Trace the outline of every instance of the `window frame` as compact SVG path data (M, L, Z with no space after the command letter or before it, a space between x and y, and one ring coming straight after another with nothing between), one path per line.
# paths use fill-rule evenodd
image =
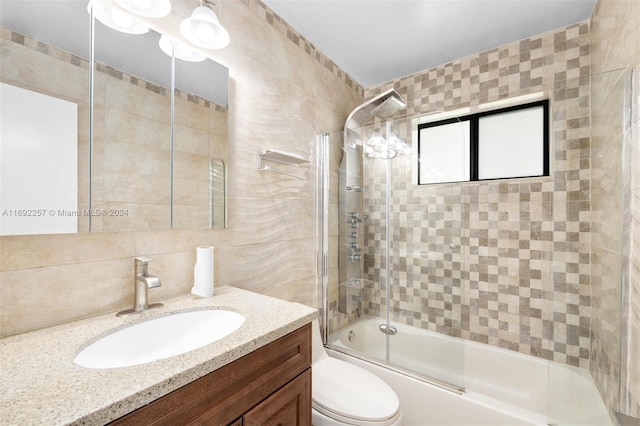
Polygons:
M545 99L538 101L505 107L503 108L434 121L433 122L421 123L417 125L417 184L422 185L445 184L463 182L475 182L510 179L523 179L537 177L545 177L550 176L550 133L549 100ZM543 158L543 167L542 174L527 176L497 177L479 179L479 124L480 118L495 115L521 110L540 107L540 105L543 109L543 138L542 142ZM469 151L470 161L469 180L440 182L421 183L420 176L421 142L421 131L422 129L451 124L465 121L469 121Z

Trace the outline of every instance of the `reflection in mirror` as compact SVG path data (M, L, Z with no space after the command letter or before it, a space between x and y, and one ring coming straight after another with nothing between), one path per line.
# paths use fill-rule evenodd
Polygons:
M95 175L100 176L99 167L103 167L103 182L96 182L92 204L97 210L108 213L93 220L92 230L123 231L127 230L204 229L209 227L211 208L209 200L209 159L216 156L226 159L228 78L228 69L203 57L196 63L175 58L173 74L170 53L175 50L176 57L184 56L185 48L160 47L160 35L152 31L139 35L124 34L99 24L96 27L96 57L98 74L102 74L105 81L104 90L97 78L95 84L94 124L99 122L98 114L103 113L104 127L96 125L94 133L94 161L102 160L103 164L94 164ZM102 70L101 63L110 64ZM102 89L103 104L100 99Z
M6 219L16 210L15 214L27 214L19 228L7 229L3 220L2 234L32 234L65 233L88 230L89 158L89 61L89 17L81 2L59 1L1 1L0 6L0 64L0 80L4 85L3 96L13 94L13 102L20 103L30 111L29 118L24 113L10 118L3 113L19 112L3 100L2 134L0 142L2 155L2 194L20 193L24 198L18 204L3 206L1 210L7 209ZM19 118L37 120L39 133L35 133L35 123L27 124L31 130L29 134L9 132L18 122ZM27 137L20 144L26 159L13 157L19 153L5 148L5 144L16 143L22 136ZM6 164L20 165L15 169L22 172L20 176L5 177ZM41 119L53 119L54 123L46 124ZM54 119L53 111L63 115ZM37 119L38 110L45 114ZM44 219L55 221L45 224ZM29 147L23 143L30 139ZM61 156L54 159L53 152ZM78 5L82 11L78 16ZM66 203L58 204L64 198ZM71 185L64 188L59 185Z
M170 230L171 192L171 91L167 89L171 82L171 59L158 48L160 35L152 31L142 34L131 35L114 30L95 20L95 53L96 67L94 81L92 209L103 214L92 217L91 231ZM144 61L133 60L144 57Z
M14 235L56 233L77 233L77 217L74 213L78 205L77 192L78 104L0 82L0 197L0 235Z
M210 188L210 218L209 227L214 229L223 228L226 226L226 202L225 198L226 178L225 161L218 158L216 159L212 159L210 163L210 178L209 182Z
M197 64L176 60L175 92L175 129L172 128L171 111L172 78L170 60L158 47L158 34L126 35L95 22L94 148L92 156L89 142L90 56L90 19L85 1L3 0L0 4L2 55L0 82L77 104L77 206L72 209L79 231L162 230L172 227L172 208L175 228L210 228L211 206L209 200L209 158L226 159L228 69L208 60ZM38 233L65 232L51 229L34 231Z
M228 69L210 60L199 62L187 62L176 58L175 65L175 94L173 186L173 229L192 229L223 228L225 224L225 205L224 201L225 187L224 168L227 157L227 123ZM215 188L212 194L210 187Z

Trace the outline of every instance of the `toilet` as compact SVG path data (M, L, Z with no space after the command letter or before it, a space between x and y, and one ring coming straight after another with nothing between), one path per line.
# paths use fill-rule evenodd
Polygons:
M359 367L337 359L329 357L322 343L318 321L314 320L313 324L312 357L312 425L317 426L335 426L342 425L371 426L401 426L401 415L399 399L393 390L381 379L369 372Z

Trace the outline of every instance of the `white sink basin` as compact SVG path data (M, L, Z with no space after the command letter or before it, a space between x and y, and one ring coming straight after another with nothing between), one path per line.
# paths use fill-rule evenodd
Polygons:
M178 355L200 348L223 338L239 328L244 322L244 316L235 312L223 310L197 310L160 317L136 324L105 336L85 348L75 357L74 362L80 366L97 369L104 369L138 365Z

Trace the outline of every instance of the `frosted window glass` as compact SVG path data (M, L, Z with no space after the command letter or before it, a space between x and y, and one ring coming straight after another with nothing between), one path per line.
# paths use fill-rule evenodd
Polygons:
M78 170L77 166L78 138L78 104L6 84L0 83L0 235L14 235L76 233L78 220Z
M467 181L470 180L470 161L469 144L470 126L468 121L463 121L420 129L419 160L419 184Z
M478 125L479 125L478 178L483 179L540 176L544 174L544 133L543 118L544 120L544 107L535 107L492 115L479 118Z

